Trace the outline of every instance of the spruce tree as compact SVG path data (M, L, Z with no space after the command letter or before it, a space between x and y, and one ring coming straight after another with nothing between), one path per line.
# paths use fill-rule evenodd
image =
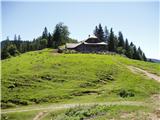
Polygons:
M147 59L145 55L145 53L143 53L142 56L144 61L147 61Z
M125 55L130 58L131 58L131 51L128 41L128 39L126 39L125 42Z
M18 35L18 41L22 40L21 39L20 35Z
M99 40L102 42L104 42L104 32L102 27L101 24L99 24L98 35Z
M47 39L48 37L48 32L47 27L45 27L43 32L42 35L42 39Z
M48 42L47 40L48 44L47 42L47 47L52 48L53 47L53 43L51 34L49 32L48 37Z
M108 42L109 36L109 32L107 28L107 26L105 26L104 35L104 40L107 44Z
M143 53L140 47L139 47L137 51L138 57L139 60L143 60Z
M115 38L114 33L111 27L110 31L108 43L108 50L112 52L115 52L116 50Z
M96 26L94 31L93 32L96 37L98 37L98 27Z
M10 41L9 40L9 36L7 36L6 40Z
M137 59L137 51L136 46L133 46L133 59Z
M15 42L17 39L17 37L15 33L14 40Z
M94 35L102 42L104 42L105 41L104 36L104 32L102 27L100 23L98 27L96 26L94 31Z
M124 40L122 32L119 32L118 38L119 44L118 42L118 47L126 48L125 47Z

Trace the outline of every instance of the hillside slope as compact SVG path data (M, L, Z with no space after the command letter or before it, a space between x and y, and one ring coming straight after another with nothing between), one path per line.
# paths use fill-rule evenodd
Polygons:
M144 62L140 61L133 60L116 55L108 55L86 54L60 54L54 53L52 49L44 49L44 50L26 53L19 56L8 59L2 61L2 108L14 107L17 105L27 105L31 104L52 103L73 103L94 102L119 101L123 100L136 101L144 101L154 94L158 94L160 91L160 83L142 74L135 74L126 66L134 66L146 70L151 73L158 75L160 75L159 70L160 64Z

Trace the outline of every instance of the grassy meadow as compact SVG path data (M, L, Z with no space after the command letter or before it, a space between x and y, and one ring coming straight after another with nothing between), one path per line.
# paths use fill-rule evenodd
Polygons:
M135 74L128 69L127 66L130 65L138 67L148 71L155 74L160 75L159 68L160 68L160 64L133 60L123 57L119 55L111 55L89 54L61 54L55 53L53 49L46 49L38 51L23 53L19 56L10 58L2 61L2 98L1 100L3 109L9 108L13 108L23 106L42 104L61 103L83 103L92 102L133 101L148 101L150 97L154 94L160 94L160 84L156 81L148 78L142 74ZM105 112L108 111L113 111L113 114L118 114L118 106L113 106L109 108L97 108ZM60 111L63 113L55 113L51 116L58 120L62 120L57 118L60 114L64 115L65 111ZM140 108L136 107L128 107L122 107L124 110L131 111ZM25 113L32 117L33 113L27 112ZM70 118L66 115L66 120L71 120ZM80 108L76 108L81 112L84 111ZM99 116L100 117L106 116L106 113ZM98 120L98 118L94 118L91 120ZM13 116L19 113L15 113L11 115ZM99 111L93 114L99 114ZM75 116L71 116L74 120ZM20 120L17 117L16 120Z

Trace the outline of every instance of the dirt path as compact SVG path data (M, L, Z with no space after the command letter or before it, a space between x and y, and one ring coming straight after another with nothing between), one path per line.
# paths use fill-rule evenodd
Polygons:
M130 101L122 101L118 102L102 102L92 103L88 103L72 104L66 104L56 105L40 106L35 106L31 107L33 106L27 108L23 107L21 108L17 108L2 110L1 111L2 114L7 113L22 112L41 110L43 111L52 110L52 111L55 110L63 109L68 108L72 108L78 106L82 106L97 105L108 105L106 106L115 105L126 105L141 106L146 106L146 104L142 102Z
M33 119L34 120L40 120L46 116L48 114L47 111L43 111L45 112L41 112L36 115Z
M149 78L153 79L159 82L160 82L160 76L158 76L154 74L150 73L147 71L133 66L127 66L127 68L128 68L134 73L140 73L144 74Z

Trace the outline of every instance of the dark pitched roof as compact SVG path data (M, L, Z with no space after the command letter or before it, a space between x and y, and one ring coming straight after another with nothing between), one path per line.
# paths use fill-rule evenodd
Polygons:
M88 39L85 40L79 43L68 43L66 44L66 48L75 48L80 45L82 44L91 45L107 45L107 43L103 42L102 42L95 36L89 36Z

